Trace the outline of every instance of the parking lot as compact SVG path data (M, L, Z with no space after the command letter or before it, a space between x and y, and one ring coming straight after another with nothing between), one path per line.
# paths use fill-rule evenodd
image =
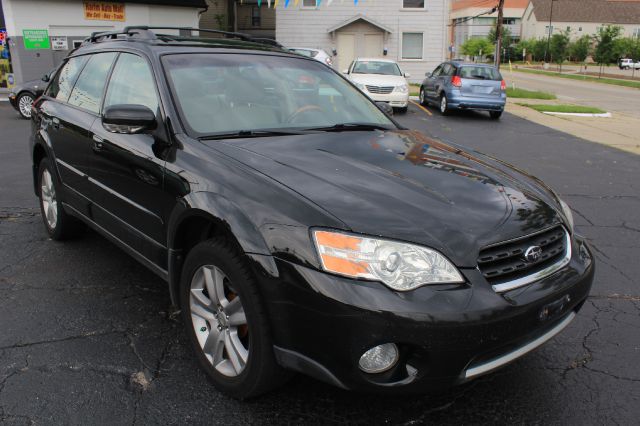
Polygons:
M87 231L83 238L61 244L47 239L32 188L27 140L31 123L19 119L6 102L0 104L0 376L0 424L185 424L319 424L323 423L348 424L637 424L640 413L640 252L640 157L570 136L507 114L498 122L481 113L458 113L444 118L431 108L428 113L413 104L407 114L396 117L405 126L499 157L535 175L554 187L573 208L578 232L590 239L597 259L597 273L591 297L573 323L544 347L498 372L458 388L426 395L395 397L352 394L298 375L276 392L248 402L237 402L218 393L200 370L182 332L182 323L171 307L166 284L96 233Z

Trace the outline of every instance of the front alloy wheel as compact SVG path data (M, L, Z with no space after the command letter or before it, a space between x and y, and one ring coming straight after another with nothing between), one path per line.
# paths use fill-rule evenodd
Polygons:
M48 234L53 240L62 240L74 237L78 235L84 230L84 226L80 221L66 213L59 199L59 192L47 158L43 158L40 162L38 176L38 184L41 212L44 224Z
M17 101L18 110L21 116L26 119L31 119L31 108L35 98L30 94L26 93L21 95L20 95Z
M419 101L421 105L426 106L427 104L426 96L423 88L420 89L419 97Z
M206 265L199 268L194 275L191 282L190 301L191 320L194 331L204 355L214 368L221 374L228 377L236 377L245 369L249 355L249 331L245 314L240 298L226 275L217 267L213 265Z

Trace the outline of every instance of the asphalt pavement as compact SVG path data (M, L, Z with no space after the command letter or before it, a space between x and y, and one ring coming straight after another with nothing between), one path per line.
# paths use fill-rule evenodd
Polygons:
M29 122L18 119L7 103L0 103L0 424L427 424L637 424L640 413L640 261L640 157L579 139L507 114L499 121L489 120L486 114L429 115L414 106L398 120L411 128L500 157L538 176L556 189L574 208L578 231L590 239L597 255L597 273L592 295L574 322L566 330L537 351L499 371L458 388L426 395L398 397L373 396L346 392L298 375L280 390L250 402L237 402L218 393L200 370L182 331L182 324L171 307L166 284L100 236L88 231L82 238L60 244L47 239L32 188L27 144Z

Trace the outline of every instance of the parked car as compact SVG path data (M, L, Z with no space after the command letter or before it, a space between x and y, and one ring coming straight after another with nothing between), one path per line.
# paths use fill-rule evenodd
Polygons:
M438 105L441 113L445 116L454 109L467 110L480 110L489 111L490 117L494 119L500 119L506 103L506 83L499 72L494 66L474 63L445 62L441 64L431 73L427 73L425 78L420 87L420 104L425 105L432 103Z
M408 107L409 99L409 85L406 79L411 75L402 72L399 66L395 61L386 59L366 58L357 58L351 64L343 73L359 88L372 99L379 102L385 102L401 112L406 112Z
M306 48L300 47L294 47L292 48L288 48L289 51L305 56L309 57L326 64L331 67L333 63L332 57L328 53L321 49Z
M44 77L40 79L27 81L16 85L11 89L9 96L9 102L18 112L23 119L30 119L31 115L31 107L35 99L43 93L48 82L55 69L54 69L47 73Z
M623 58L618 61L618 65L621 70L627 70L632 68L636 69L640 69L640 62L634 62L633 59Z
M33 108L31 143L34 185L47 234L56 241L78 236L85 224L101 233L167 282L170 299L179 306L189 342L198 361L218 389L240 399L259 395L284 382L286 370L301 372L345 389L382 392L418 392L463 383L507 364L551 339L570 323L587 298L594 277L594 261L586 241L574 231L571 209L543 182L491 157L402 128L342 75L315 61L272 46L228 38L200 44L192 38L156 36L149 27L128 27L121 31L94 35L68 56Z

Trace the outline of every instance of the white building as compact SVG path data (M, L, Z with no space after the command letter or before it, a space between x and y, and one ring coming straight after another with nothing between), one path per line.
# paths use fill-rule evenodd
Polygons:
M471 38L486 38L492 29L496 27L498 12L486 13L498 5L496 0L452 0L450 20L451 18L453 56L461 57L460 46L466 41ZM510 32L512 38L512 42L515 43L520 40L521 32L521 23L524 12L530 0L506 0L503 15L503 24Z
M575 39L585 35L595 35L600 27L611 24L620 26L623 30L622 37L640 37L640 0L531 0L524 12L522 34L522 39L535 39L548 37L550 28L552 32L569 31L571 38Z
M356 6L352 0L344 2L333 1L329 6L325 0L316 8L316 0L301 0L296 8L292 0L288 8L279 7L276 11L276 40L286 46L320 48L334 55L334 67L341 71L347 68L355 57L383 57L396 60L404 72L410 73L412 81L421 81L425 73L432 70L445 58L448 45L448 30L449 0L360 0Z
M8 47L11 56L10 65L17 82L38 78L55 66L76 46L93 32L119 30L127 26L137 25L199 27L199 13L205 10L206 4L204 0L122 0L100 1L64 0L1 0L0 14L4 15L4 19L8 41L4 47Z

